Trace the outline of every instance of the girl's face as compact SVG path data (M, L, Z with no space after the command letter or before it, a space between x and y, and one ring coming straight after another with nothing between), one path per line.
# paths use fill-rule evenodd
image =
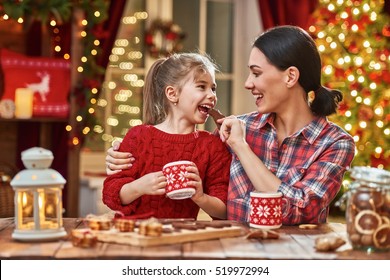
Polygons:
M288 97L286 84L288 80L288 76L286 71L281 71L271 64L268 61L266 57L258 48L254 47L251 51L248 64L250 73L245 83L245 88L250 90L255 99L255 102L259 113L269 113L273 112L278 113L278 111L283 110L288 104Z
M179 118L186 120L190 124L202 124L206 122L208 115L208 109L215 107L217 99L216 94L216 87L215 76L209 73L199 74L196 80L194 78L194 72L192 71L187 77L185 84L183 86L179 96L179 100L177 106L176 104L179 114Z

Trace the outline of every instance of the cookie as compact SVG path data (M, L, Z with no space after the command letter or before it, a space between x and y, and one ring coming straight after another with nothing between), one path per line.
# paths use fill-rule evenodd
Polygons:
M303 229L315 229L319 226L316 224L302 224L298 226L300 227L298 228Z
M317 251L323 252L334 251L347 242L343 239L343 238L335 236L324 236L316 238L315 243L315 247Z

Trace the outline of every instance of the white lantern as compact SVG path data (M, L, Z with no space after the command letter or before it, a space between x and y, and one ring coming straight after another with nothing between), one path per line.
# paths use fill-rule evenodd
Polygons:
M47 240L54 240L66 236L66 232L63 227L62 214L62 190L66 181L59 172L49 168L53 160L53 155L51 151L39 147L35 147L21 152L22 162L27 169L20 171L13 179L10 183L15 192L14 203L15 201L15 229L12 235L13 239L24 241Z

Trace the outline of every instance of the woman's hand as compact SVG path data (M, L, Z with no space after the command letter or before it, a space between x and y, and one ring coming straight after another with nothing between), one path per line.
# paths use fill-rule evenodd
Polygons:
M234 150L236 146L236 145L246 143L246 126L245 122L239 119L235 116L231 116L224 118L220 129L220 137L222 141L226 143Z
M135 160L131 153L125 152L118 152L121 142L117 141L114 141L112 147L111 147L107 150L107 154L105 159L106 163L106 171L107 175L111 175L119 172L132 166L132 162Z

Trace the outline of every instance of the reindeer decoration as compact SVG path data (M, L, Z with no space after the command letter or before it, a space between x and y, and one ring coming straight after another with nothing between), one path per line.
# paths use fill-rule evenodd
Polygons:
M41 73L43 72L37 72L37 76L42 79L41 80L39 83L34 83L26 84L26 87L34 91L39 93L43 103L47 101L46 95L47 96L49 92L49 88L50 76L47 72Z

